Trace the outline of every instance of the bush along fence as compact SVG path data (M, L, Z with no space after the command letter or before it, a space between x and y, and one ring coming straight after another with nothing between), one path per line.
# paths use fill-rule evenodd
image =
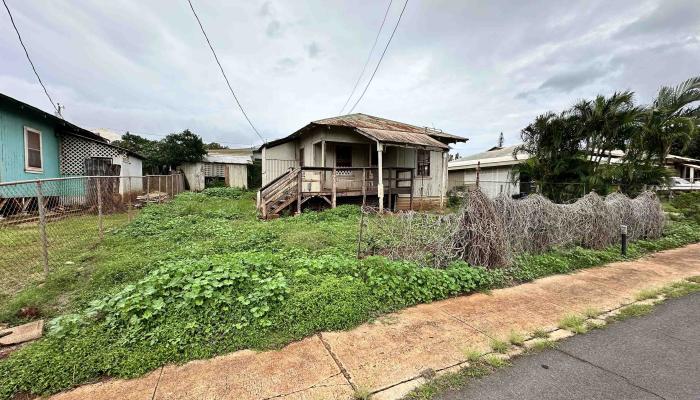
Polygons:
M73 262L85 250L102 240L106 231L131 220L137 210L149 203L158 203L166 201L184 190L184 179L182 174L167 175L131 176L82 176L0 183L0 273L7 279L12 280L15 275L26 278L28 269L36 282L49 274L50 270L64 264ZM23 279L14 286L18 291L29 282ZM24 273L15 274L15 269ZM8 296L13 293L1 293Z
M365 208L361 219L358 243L358 256L382 255L392 259L408 260L441 268L456 260L463 260L472 265L488 267L509 267L518 254L538 254L552 249L578 246L593 249L601 249L620 243L621 226L626 226L626 238L630 240L659 238L664 231L665 218L660 202L654 192L644 192L632 199L618 192L604 197L592 192L569 204L557 204L538 194L532 194L519 200L503 195L490 199L479 187L468 189L458 212L447 215L420 213L410 211L391 214L375 214L375 210Z

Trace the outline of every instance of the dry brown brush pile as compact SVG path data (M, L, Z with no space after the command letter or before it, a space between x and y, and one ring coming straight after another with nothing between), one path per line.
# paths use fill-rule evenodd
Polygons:
M473 265L491 267L509 266L515 255L523 253L539 253L555 248L578 246L587 248L600 249L619 243L621 225L628 225L628 240L657 238L662 235L665 219L659 200L653 192L645 192L632 199L620 193L614 193L605 197L590 193L570 204L556 204L540 195L530 195L523 199L513 199L504 195L491 200L479 188L468 190L461 209L456 214L440 215L414 212L410 211L379 215L366 214L361 253L383 255L393 259L411 260L437 267L444 267L452 261L462 259Z

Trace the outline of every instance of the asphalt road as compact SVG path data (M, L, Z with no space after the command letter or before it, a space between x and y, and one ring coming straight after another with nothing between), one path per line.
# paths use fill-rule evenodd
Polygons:
M517 358L512 366L470 383L467 387L457 391L445 393L438 397L442 400L473 399L485 400L492 399L542 400L551 399L635 399L700 400L700 292L678 299L670 300L658 306L652 314L613 324L604 329L573 337L558 343L557 348Z

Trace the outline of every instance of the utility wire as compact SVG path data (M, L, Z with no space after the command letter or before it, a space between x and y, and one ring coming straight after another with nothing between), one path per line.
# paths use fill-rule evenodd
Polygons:
M363 97L364 96L372 81L384 57L391 42L398 27L405 10L409 0L406 0L398 19L389 39L375 68L368 82L360 96L355 103L348 113L352 113L352 112Z
M53 107L56 113L60 116L60 112L56 105L49 94L34 65L28 53L28 51L22 39L19 31L14 21L13 17L9 8L5 0L2 1L6 9L13 27L18 37L19 41L32 68L34 73Z
M384 25L386 21L387 16L392 4L393 0L390 0L386 10L381 24L376 36L373 44L359 76L358 76L357 80L352 89L350 94L347 99L340 111L339 114L342 115L343 111L347 106L359 83L361 79L365 72L374 50L378 42L379 37Z
M260 139L264 142L266 141L255 127L246 113L235 93L228 79L213 47L195 10L191 1L192 0L187 0L192 11L206 40L206 41L223 76L229 89L235 100L239 108L247 121L251 127Z

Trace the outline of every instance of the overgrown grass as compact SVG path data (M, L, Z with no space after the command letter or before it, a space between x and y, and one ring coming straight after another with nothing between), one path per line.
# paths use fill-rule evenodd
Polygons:
M620 309L619 313L613 316L609 317L609 320L614 321L623 321L634 317L638 317L650 314L654 310L654 305L648 304L633 304Z
M255 218L253 193L212 190L203 194L184 193L168 204L149 206L129 225L109 233L101 245L79 257L71 267L51 275L44 285L33 285L0 306L0 319L10 322L20 322L15 313L24 306L37 307L44 317L61 316L51 321L45 338L24 348L0 362L0 398L8 398L19 392L48 394L105 376L135 377L167 363L206 358L245 348L265 349L278 347L318 331L348 329L383 313L460 294L504 286L550 274L566 272L621 259L616 249L598 251L578 249L521 257L512 269L488 270L457 261L445 269L426 268L409 262L392 261L379 257L356 260L358 207L350 206L269 221L260 221ZM687 223L671 225L666 236L654 241L633 243L630 247L631 256L700 241L700 226Z
M569 314L562 318L558 325L560 329L565 329L578 334L584 333L587 331L586 320L584 316L576 314Z
M471 363L457 372L443 375L431 380L408 394L404 399L409 400L427 400L431 399L438 394L448 390L462 387L473 379L488 375L494 371L494 367L480 360Z

